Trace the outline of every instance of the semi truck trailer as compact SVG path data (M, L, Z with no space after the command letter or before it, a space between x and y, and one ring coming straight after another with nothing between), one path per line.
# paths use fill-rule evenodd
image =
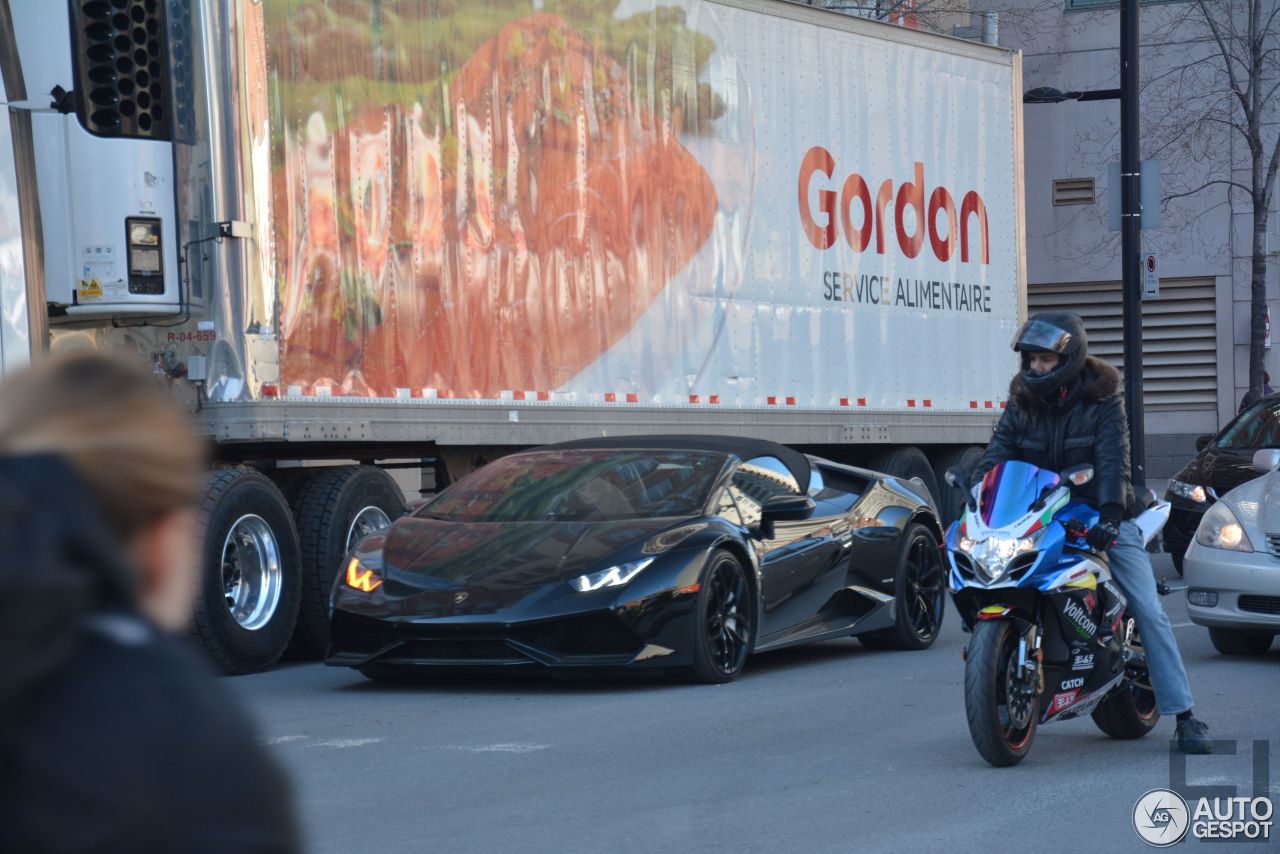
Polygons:
M415 490L428 492L509 451L562 440L628 434L735 434L770 439L920 482L948 518L960 504L939 476L949 465L973 463L1002 409L1012 364L1007 344L1025 313L1019 56L1009 51L779 0L545 0L460 3L426 0L0 0L0 309L0 366L7 371L50 350L84 347L129 351L146 360L188 407L215 450L202 511L204 576L196 627L215 661L231 673L268 668L286 649L323 650L330 582L353 541L397 517Z

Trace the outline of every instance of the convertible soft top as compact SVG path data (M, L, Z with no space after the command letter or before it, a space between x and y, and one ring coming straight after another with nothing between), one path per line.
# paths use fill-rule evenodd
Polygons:
M745 461L762 456L773 456L780 460L793 475L802 492L807 492L810 479L810 465L807 457L791 448L774 442L746 437L711 435L641 435L594 438L564 442L532 449L537 451L548 450L583 449L696 450L730 453Z

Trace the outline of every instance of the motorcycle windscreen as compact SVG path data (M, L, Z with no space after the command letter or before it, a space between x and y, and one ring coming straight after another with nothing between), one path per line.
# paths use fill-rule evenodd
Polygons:
M1057 474L1020 461L1006 461L995 466L984 476L981 487L980 512L984 524L990 528L999 528L1010 524L1025 515L1047 490L1057 489L1061 482Z

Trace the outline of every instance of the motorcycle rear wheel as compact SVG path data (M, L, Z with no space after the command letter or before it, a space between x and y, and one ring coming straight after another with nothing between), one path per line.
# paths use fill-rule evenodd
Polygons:
M1121 689L1102 701L1092 713L1092 719L1102 732L1113 738L1129 740L1143 737L1154 729L1160 718L1149 675L1144 675L1141 680L1134 679L1127 682ZM1127 645L1135 651L1142 651L1141 639L1133 618L1126 616L1125 622Z
M994 766L1003 767L1017 764L1025 757L1033 741L1039 715L1038 696L1033 696L1019 704L1010 700L1016 680L1017 653L1019 634L1015 625L1007 620L981 621L975 627L968 649L965 672L965 704L970 733L975 746L984 759Z

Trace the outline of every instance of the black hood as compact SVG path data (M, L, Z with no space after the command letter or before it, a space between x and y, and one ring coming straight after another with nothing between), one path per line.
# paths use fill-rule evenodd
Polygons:
M382 558L387 597L412 597L415 601L414 612L424 616L440 615L430 606L436 600L451 613L489 613L513 604L550 583L567 581L586 573L609 568L623 552L633 551L651 536L682 522L674 519L643 519L609 522L455 522L412 517L398 520L387 534ZM454 602L455 594L464 591L468 594L463 603Z
M1210 487L1220 496L1240 485L1263 475L1253 468L1252 461L1257 449L1243 449L1235 450L1206 448L1173 477L1188 484Z

